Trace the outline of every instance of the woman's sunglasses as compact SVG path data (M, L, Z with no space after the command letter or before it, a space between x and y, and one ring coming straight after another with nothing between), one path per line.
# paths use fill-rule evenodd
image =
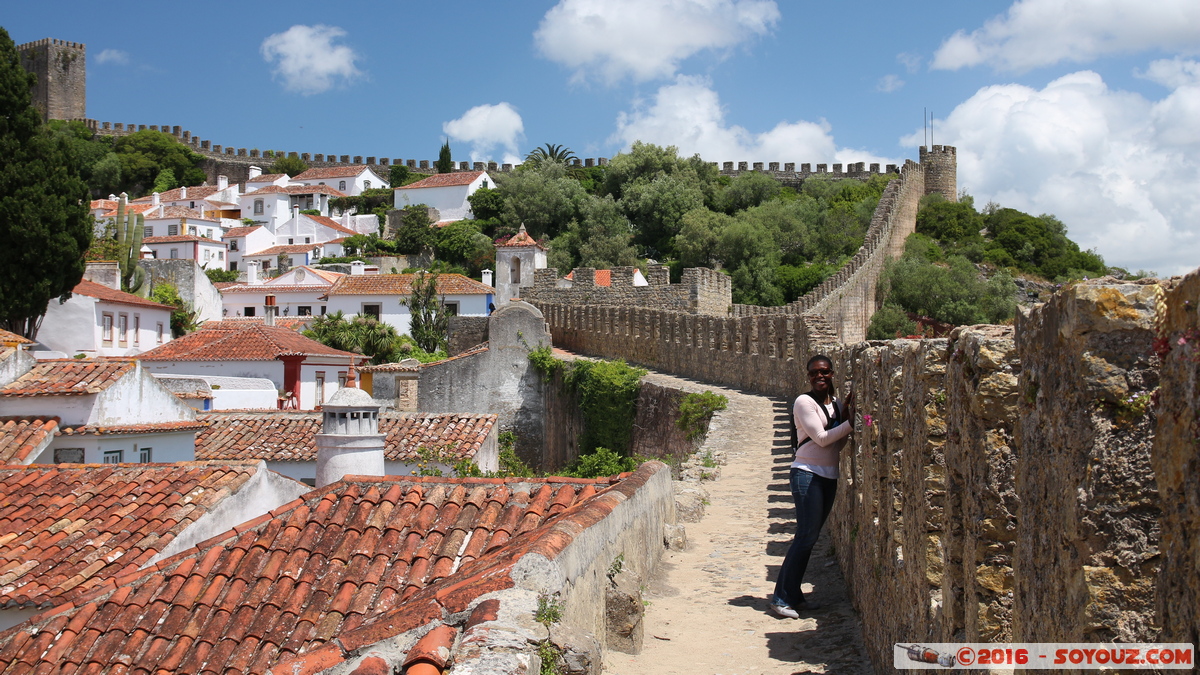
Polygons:
M814 369L808 371L809 377L827 377L833 374L833 369Z

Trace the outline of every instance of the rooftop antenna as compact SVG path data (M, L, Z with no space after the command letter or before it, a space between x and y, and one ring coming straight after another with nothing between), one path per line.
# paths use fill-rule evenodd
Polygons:
M927 107L923 109L923 123L924 143L925 147L929 147L928 111Z

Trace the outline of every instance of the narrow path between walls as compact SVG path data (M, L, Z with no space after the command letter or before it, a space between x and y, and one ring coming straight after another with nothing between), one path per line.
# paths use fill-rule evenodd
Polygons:
M721 467L719 480L703 482L709 502L701 522L686 524L687 550L666 552L655 577L648 582L643 598L649 602L643 622L645 633L643 652L636 656L610 651L606 654L603 672L608 675L683 674L743 675L777 673L833 673L854 675L872 673L862 642L860 621L852 608L827 536L823 533L806 574L805 592L824 607L797 620L778 617L767 607L773 581L795 531L794 510L787 481L790 456L787 405L785 401L702 384L653 372L649 377L692 390L710 389L729 397L729 408L715 416L702 451L723 452L727 463Z

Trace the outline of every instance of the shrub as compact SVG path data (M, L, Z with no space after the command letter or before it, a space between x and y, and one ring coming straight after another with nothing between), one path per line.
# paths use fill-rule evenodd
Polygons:
M712 416L716 411L726 410L728 401L727 397L710 391L706 391L702 393L689 393L684 396L679 406L680 417L677 421L677 426L684 431L688 440L695 440L705 435Z
M639 464L638 459L633 457L622 457L615 452L603 447L599 447L593 452L579 456L564 473L563 475L580 478L595 478L604 477L635 470Z
M914 334L917 329L916 323L909 318L904 310L894 305L888 304L879 309L872 317L868 330L867 339L872 340L888 340Z

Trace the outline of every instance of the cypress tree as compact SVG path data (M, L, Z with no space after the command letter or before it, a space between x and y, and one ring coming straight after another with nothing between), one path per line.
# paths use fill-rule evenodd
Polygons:
M51 299L68 297L85 272L84 256L93 238L93 220L90 213L88 187L81 177L78 163L64 139L43 131L39 113L31 106L31 89L36 79L20 65L18 53L6 30L0 27L0 158L0 276L0 326L33 340Z
M449 173L454 171L454 165L452 159L450 145L447 139L441 147L439 153L439 157L435 164L435 167L438 173Z

